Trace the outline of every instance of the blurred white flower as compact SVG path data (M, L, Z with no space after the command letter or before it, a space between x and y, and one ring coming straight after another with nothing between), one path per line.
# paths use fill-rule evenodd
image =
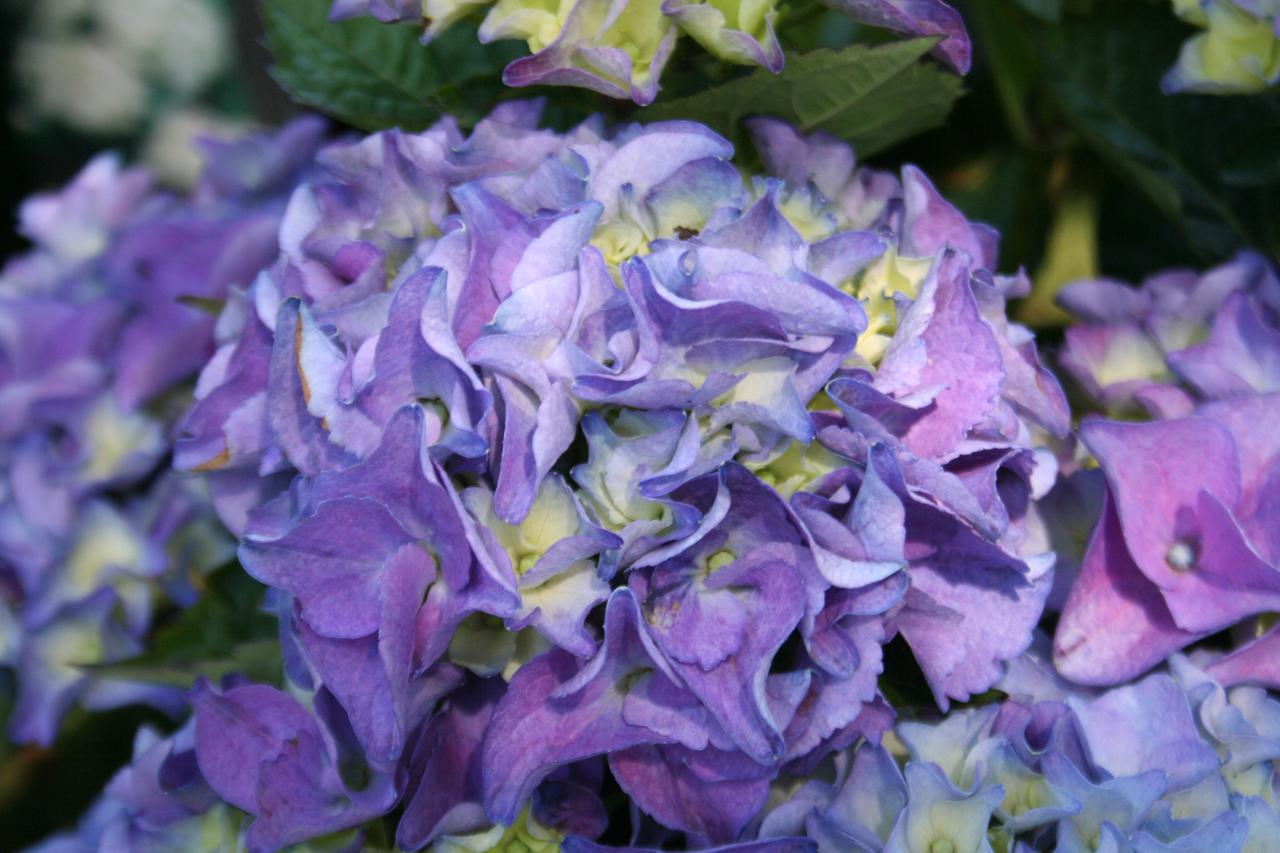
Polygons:
M145 117L148 103L147 87L134 68L115 51L93 40L52 39L29 40L19 46L15 57L18 77L30 97L27 111L44 116L56 116L71 126L90 132L109 133L126 131Z
M231 48L226 22L203 0L95 0L95 13L101 24L104 38L133 59L146 75L182 95L192 95L212 80L226 67Z
M157 100L188 102L227 69L233 49L226 19L209 0L46 0L34 8L25 36L14 55L17 77L23 84L26 101L21 111L23 119L54 118L83 132L122 133L137 127L145 118L149 106Z

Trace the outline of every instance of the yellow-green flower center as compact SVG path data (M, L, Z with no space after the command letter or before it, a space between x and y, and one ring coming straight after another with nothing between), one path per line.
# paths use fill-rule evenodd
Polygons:
M728 549L720 549L707 557L705 563L708 574L711 574L731 564L737 559L737 555Z
M912 299L916 298L933 262L926 258L917 259L900 256L893 248L889 249L863 272L860 278L843 286L843 290L858 299L862 304L867 315L868 327L858 340L855 351L870 364L878 364L887 349L889 341L897 328L898 318L894 296L900 293Z
M843 460L816 441L807 444L792 440L779 456L761 465L749 465L760 480L770 486L783 497L788 499L797 492L807 489L823 476L844 466Z

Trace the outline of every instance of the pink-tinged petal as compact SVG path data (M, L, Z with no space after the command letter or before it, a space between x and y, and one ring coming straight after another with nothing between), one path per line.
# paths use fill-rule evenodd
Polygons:
M837 199L852 177L855 164L854 152L848 143L820 130L806 136L793 126L780 120L766 117L752 117L743 122L750 132L768 173L793 186L801 186L811 181L827 199ZM882 245L873 257L883 253Z
M909 257L928 258L947 248L955 249L965 254L976 269L992 270L996 267L999 235L988 226L970 223L960 211L943 198L926 176L916 167L909 165L902 170L905 207L900 240L900 251Z
M1247 643L1209 665L1206 671L1219 683L1225 687L1242 684L1259 686L1274 690L1280 690L1280 626L1276 626L1262 636Z
M1205 418L1193 417L1174 421L1131 423L1091 420L1080 426L1080 438L1097 458L1106 475L1127 546L1136 566L1156 585L1166 590L1175 588L1181 579L1173 565L1179 563L1178 554L1170 552L1177 544L1194 549L1194 542L1182 541L1194 519L1201 490L1207 491L1229 508L1237 506L1241 493L1241 470L1236 442L1225 428Z
M1161 420L1180 418L1192 415L1197 404L1188 392L1177 386L1157 384L1144 384L1132 391L1133 400L1143 407L1151 418Z
M406 21L420 22L422 17L422 5L420 0L334 0L329 12L329 20L343 20L363 15L369 15L384 23Z
M1163 594L1176 623L1183 629L1191 631L1211 631L1226 627L1251 614L1280 610L1280 569L1263 561L1245 539L1240 527L1225 506L1208 491L1200 491L1192 537L1196 554L1190 568L1179 573L1175 583L1164 589Z
M1251 546L1272 565L1280 565L1280 431L1273 428L1280 416L1280 392L1212 403L1203 407L1198 413L1224 426L1230 431L1238 449L1242 476L1242 493L1239 503L1231 507L1235 518L1243 530Z
M895 625L907 640L929 683L940 708L947 709L952 698L963 702L992 686L1003 674L1002 662L1019 654L1029 643L1030 631L1039 618L1051 585L1051 575L1042 576L1034 583L981 578L957 579L955 571L921 568L913 572L913 588L933 601L909 595L907 606L895 619ZM1004 591L987 587L988 583L1013 587Z
M974 276L972 284L979 311L992 330L1000 349L1005 375L1001 394L1021 412L1056 437L1065 437L1070 433L1071 425L1070 407L1058 378L1041 362L1033 331L1023 326L1012 323L1007 319L1007 295L993 282Z
M1079 576L1066 601L1055 635L1053 660L1059 673L1077 683L1091 685L1108 685L1126 681L1157 665L1171 654L1205 635L1182 630L1174 621L1158 588L1139 570L1128 551L1117 514L1109 497L1085 555Z
M96 155L61 191L36 194L23 201L18 210L19 231L48 252L64 260L77 261L92 257L101 252L113 232L134 218L152 189L152 178L144 168L125 168L117 151Z
M977 537L953 519L934 510L916 507L908 520L911 588L901 609L891 622L908 642L927 679L939 706L946 711L952 699L962 701L991 687L1003 674L1002 662L1023 652L1028 646L1052 585L1051 568L1030 575L1025 564Z
M945 458L975 425L982 421L995 406L1005 376L1000 350L992 330L979 314L969 279L969 262L957 252L947 251L937 257L916 301L911 305L883 360L876 378L876 387L898 398L933 388L939 389L929 409L904 432L903 441L912 452L928 458Z
M888 246L882 236L870 231L848 231L838 233L822 241L809 246L808 268L810 273L827 282L841 282L851 278L883 255Z
M1088 279L1067 284L1057 296L1057 301L1061 307L1075 315L1084 323L1105 325L1128 321L1140 321L1150 313L1152 306L1151 295L1146 291L1112 279Z
M1060 360L1063 367L1093 396L1109 407L1125 408L1135 396L1172 379L1162 351L1156 342L1136 321L1124 321L1109 325L1074 325L1065 330L1066 344Z
M1280 391L1280 331L1263 323L1261 306L1244 293L1235 293L1230 296L1215 318L1208 339L1198 345L1170 353L1167 357L1169 365L1205 396L1216 399Z
M763 31L760 36L727 26L724 13L709 4L679 0L665 0L662 6L662 13L678 23L684 31L717 56L737 64L754 64L767 68L775 74L783 70L784 54L773 28L774 12L765 16Z
M515 60L503 69L504 84L515 88L533 85L560 85L581 87L615 98L631 98L641 105L650 104L656 95L656 78L648 85L641 87L622 85L619 81L631 78L633 62L627 53L615 48L592 48L581 45L554 45L534 55ZM673 27L665 41L674 42L675 31ZM575 59L589 68L574 68ZM669 55L669 48L662 52Z

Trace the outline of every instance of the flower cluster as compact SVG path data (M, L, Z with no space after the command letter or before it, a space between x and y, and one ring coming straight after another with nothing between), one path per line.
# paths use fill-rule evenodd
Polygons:
M1064 290L1060 301L1085 322L1068 330L1062 363L1104 408L1128 420L1086 419L1079 437L1106 477L1104 506L1057 628L1055 661L1062 674L1082 684L1114 684L1135 677L1193 642L1235 625L1245 642L1209 669L1224 684L1248 683L1280 687L1280 631L1270 630L1269 614L1280 610L1280 507L1275 500L1280 477L1280 444L1273 426L1280 421L1280 278L1261 257L1247 253L1202 275L1179 270L1154 275L1136 289L1107 280L1077 283Z
M1280 278L1252 253L1203 274L1164 272L1136 289L1103 279L1069 285L1061 302L1084 321L1067 330L1062 363L1110 419L1086 418L1073 456L1066 398L1004 306L1029 288L1025 276L997 274L998 234L966 219L912 166L895 175L859 166L846 144L762 118L750 125L767 174L743 176L726 141L694 122L540 131L538 103L506 103L466 135L448 118L419 135L393 131L320 145L315 123L217 149L193 199L169 199L109 158L96 161L60 195L34 198L21 214L35 248L3 270L1 518L5 659L19 668L15 739L48 742L71 702L182 704L177 692L121 683L82 668L140 652L155 606L190 603L203 573L228 555L211 513L239 539L238 557L279 617L284 683L198 682L189 719L174 735L140 732L134 757L75 831L43 849L382 849L599 851L605 843L750 851L1264 850L1280 844L1280 707L1264 689L1278 686L1277 565L1280 387ZM913 656L937 710L891 706L883 647L895 639ZM1091 527L1102 511L1077 570L1054 554L1063 526ZM1233 626L1241 645L1224 651L1198 641ZM1039 629L1044 610L1060 611L1052 648Z
M174 454L177 467L204 474L250 574L274 588L291 694L265 685L202 685L195 694L195 751L203 777L222 799L254 817L245 834L251 849L271 849L362 824L403 803L396 843L409 850L459 835L600 836L610 821L600 800L605 768L643 815L655 843L678 832L695 845L731 844L749 836L778 780L805 776L833 752L890 727L894 714L878 689L884 642L901 635L941 709L988 689L1029 642L1052 583L1052 559L1035 534L1035 501L1056 479L1054 455L1031 447L1035 433L1067 434L1069 417L1058 383L1039 363L1030 333L1005 319L1005 298L1026 292L1026 278L995 275L997 234L965 220L915 168L893 175L857 167L847 145L763 119L752 126L771 177L743 178L727 141L686 121L606 131L594 120L564 135L537 129L538 105L512 102L463 135L449 119L419 135L391 131L326 148L291 198L280 227L280 257L227 306Z
M1167 93L1186 92L1212 94L1245 94L1261 92L1280 82L1280 8L1271 0L1172 0L1178 17L1205 31L1184 43L1175 66L1166 75L1161 85Z
M487 0L333 0L331 16L338 19L369 14L385 22L409 21L422 25L426 42L483 6L489 7L477 34L481 41L518 40L526 42L531 55L513 61L504 71L503 80L510 87L543 84L580 86L617 98L630 98L640 105L652 102L658 93L659 79L680 35L688 36L717 58L730 63L761 66L775 73L783 70L784 54L774 29L778 0L538 0L499 0L491 5ZM910 36L941 36L934 54L962 74L970 68L971 46L962 18L943 0L824 0L831 7L861 22Z
M172 428L183 407L182 383L192 378L213 351L214 318L192 303L224 299L231 287L244 285L277 253L276 234L284 199L280 189L292 186L297 163L308 158L319 141L319 125L305 121L274 137L217 146L204 187L189 201L156 193L146 172L123 168L112 154L96 158L60 193L33 197L20 210L21 229L35 246L0 271L0 572L0 663L17 667L18 695L9 730L15 741L51 742L64 712L78 698L93 708L144 698L170 705L183 697L88 675L80 666L114 661L137 653L157 604L191 604L202 573L231 557L231 544L218 526L199 483L166 473Z
M883 747L867 743L837 758L835 780L810 780L765 816L759 836L807 835L821 851L869 850L916 851L1146 851L1268 850L1280 845L1280 815L1276 811L1276 760L1280 755L1280 704L1257 687L1222 688L1186 657L1174 657L1170 674L1158 673L1130 685L1095 694L1068 685L1035 653L1016 660L999 686L1010 695L1002 704L955 712L937 724L901 722Z
M843 851L1095 851L1260 851L1280 848L1280 774L1280 703L1256 686L1225 689L1205 672L1212 657L1172 657L1169 670L1101 693L1067 684L1036 649L1012 661L999 686L1009 697L1001 703L954 712L937 723L901 721L878 742L871 738L832 753L822 772L779 779L770 786L763 810L736 833L740 841L717 849L754 853L839 853ZM266 688L238 685L204 705L205 715L166 741L145 730L139 736L134 764L121 771L75 833L46 842L40 853L101 849L236 849L244 815L218 800L210 784L257 807L269 796L275 808L292 808L342 789L334 763L341 752L341 722L331 736L293 700ZM473 680L458 690L416 743L400 840L421 838L434 823L436 850L602 851L590 838L600 832L606 819L595 792L601 768L585 764L550 779L511 825L482 829L487 820L456 786L478 786L475 756L502 694L499 680ZM713 795L700 778L727 771L724 758L668 765L667 746L639 765L668 789L662 799L671 808L692 808L680 798L738 797L752 792L751 780L718 779ZM268 749L278 765L255 791L247 788L233 762L195 761L203 738L226 735L227 726L237 727L238 758L254 765ZM343 820L384 810L394 797L385 777L365 785ZM295 850L359 849L361 835L347 831ZM283 842L262 828L272 820L257 817L249 830L250 847ZM333 720L332 697L315 695L316 717ZM720 828L711 811L703 807L706 830ZM303 776L292 764L305 761L315 777Z

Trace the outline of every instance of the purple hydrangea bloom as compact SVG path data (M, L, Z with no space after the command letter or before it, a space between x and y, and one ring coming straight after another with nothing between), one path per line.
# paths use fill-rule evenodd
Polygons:
M929 850L935 841L948 841L953 850L1019 849L1096 850L1263 849L1275 839L1274 780L1276 701L1257 688L1224 689L1189 659L1174 657L1173 676L1163 673L1099 694L1067 687L1054 677L1005 679L1001 686L1010 696L1003 704L953 713L938 724L901 722L897 727L896 753L866 744L836 757L834 783L815 778L777 801L759 826L762 839L807 834L823 850ZM1033 653L1018 662L1026 672L1041 671L1045 661Z
M1136 291L1108 281L1077 283L1064 290L1061 301L1086 321L1068 330L1064 364L1099 402L1112 411L1150 418L1137 423L1087 419L1079 431L1084 446L1098 462L1108 484L1105 505L1057 629L1055 660L1060 671L1081 684L1112 684L1137 676L1198 639L1280 606L1280 517L1275 499L1280 453L1269 426L1280 414L1280 279L1261 257L1245 254L1202 275L1178 271L1153 276ZM1274 686L1276 677L1264 651L1275 640L1269 636L1241 649L1241 657L1223 659L1219 671L1231 684L1249 680Z
M116 773L99 799L73 832L54 836L33 849L47 853L105 849L149 851L189 849L198 844L234 843L241 817L222 802L204 780L195 761L193 720L167 738L144 726L135 737L133 762Z
M595 120L561 135L537 129L537 104L503 105L465 137L449 119L421 134L388 132L326 148L290 198L279 229L280 253L218 317L218 349L202 373L175 452L176 465L207 480L249 573L276 590L291 682L320 696L342 733L259 696L315 744L295 760L323 767L347 748L407 806L397 832L401 845L523 843L585 845L605 831L601 781L606 770L645 817L641 845L679 835L696 847L755 843L773 789L888 731L895 713L879 690L884 644L900 635L917 658L940 709L989 689L1028 646L1053 582L1035 503L1054 482L1057 465L1035 436L1067 433L1066 401L1026 330L1006 319L1005 300L1026 292L1025 277L997 275L997 234L967 220L914 168L896 176L856 167L851 150L823 134L807 138L776 122L754 122L771 176L744 180L724 139L688 121L606 130ZM915 811L898 804L867 834L833 815L823 832L914 845L936 809L974 811L956 843L984 837L999 787L975 793L922 768L899 784L919 794ZM263 844L321 831L308 805L281 816L256 799L260 784L218 774L213 788L259 817ZM351 804L330 813L329 829L355 825L382 807L316 772L317 791ZM210 763L241 763L231 724L204 745ZM1031 830L1051 823L1064 798L1016 825ZM992 761L1013 781L1024 753L1003 751ZM226 703L207 690L198 701L207 717ZM810 829L793 821L773 835L798 840Z
M1153 418L1189 413L1196 400L1252 395L1280 390L1277 319L1280 308L1280 281L1271 265L1260 256L1246 251L1230 261L1201 274L1186 270L1170 270L1151 276L1138 289L1107 279L1076 282L1061 291L1060 303L1081 320L1068 329L1062 365L1097 400L1112 412L1144 410Z
M322 695L316 697L316 717L294 698L264 685L238 685L221 694L206 683L197 686L193 699L195 710L195 749L201 775L221 799L254 817L244 836L250 850L272 850L362 823L387 811L397 799L392 780L375 771L357 787L349 785L342 772L358 775L361 757L339 708Z
M0 538L0 599L16 624L11 661L19 670L19 695L9 732L16 741L52 742L64 712L77 701L93 709L144 700L174 711L181 701L177 692L92 676L82 665L110 663L138 653L157 604L191 605L199 576L227 560L230 542L213 524L205 485L161 473L176 408L172 398L213 353L215 319L199 306L226 299L275 257L284 193L318 145L321 123L306 119L281 132L281 150L270 137L249 138L212 152L210 171L191 198L174 198L154 190L144 171L124 168L113 154L94 159L63 191L34 196L20 210L20 229L34 245L0 271Z
M561 135L538 129L538 105L507 103L466 135L449 119L421 134L389 132L325 147L285 201L268 189L291 159L236 147L199 196L278 218L268 259L240 256L262 224L211 231L238 249L220 317L199 327L214 340L175 448L175 465L208 486L248 573L270 587L285 659L285 684L198 683L192 723L164 742L149 737L79 829L49 846L188 847L197 833L259 851L320 841L353 850L392 830L401 849L879 851L1267 849L1276 844L1280 706L1260 685L1275 683L1275 636L1260 619L1238 650L1178 649L1277 607L1271 366L1275 279L1250 255L1204 277L1172 273L1137 291L1086 283L1066 292L1097 332L1067 337L1078 377L1109 406L1151 414L1149 422L1086 420L1079 435L1099 466L1054 486L1071 421L1063 393L1005 304L1027 292L1026 276L998 273L998 234L965 218L913 167L896 176L859 167L846 145L763 119L752 122L769 174L740 176L729 143L698 124L676 122L609 130L594 120ZM39 739L71 695L95 705L123 699L119 686L86 684L69 652L91 636L107 658L136 651L158 587L169 589L163 549L187 517L168 477L134 505L105 490L143 478L165 451L165 434L130 424L135 442L109 464L79 460L73 489L55 489L66 452L38 430L57 422L77 441L136 413L185 373L178 362L83 370L126 327L163 353L164 312L136 325L125 308L90 323L55 380L38 378L45 362L15 358L12 512L0 520L15 557L11 577L36 591L0 613L0 652L32 685L21 717ZM106 275L168 276L164 234L188 235L192 212L139 238L106 237ZM915 658L937 708L895 707L884 646L897 638ZM1117 322L1164 366L1117 388L1105 348ZM1053 552L1098 502L1106 505L1089 546L1069 553L1068 590L1055 589ZM1062 604L1054 649L1037 627L1049 601ZM67 404L106 382L114 410ZM628 847L610 822L620 793L631 811ZM171 291L134 282L155 313ZM34 261L13 273L25 288L43 280ZM78 329L87 312L69 309L48 321ZM995 688L1003 700L954 709Z

